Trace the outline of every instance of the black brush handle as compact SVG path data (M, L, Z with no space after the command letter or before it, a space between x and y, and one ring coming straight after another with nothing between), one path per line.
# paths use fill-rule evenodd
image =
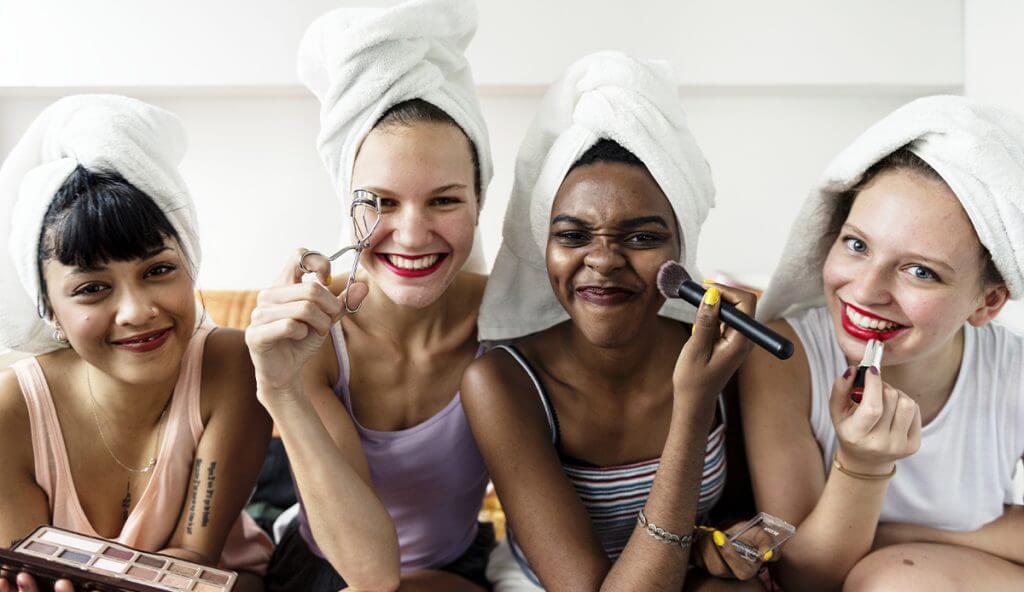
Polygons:
M754 343L780 359L785 360L792 356L795 347L790 341L736 308L723 299L720 303L719 315L722 321L734 328ZM678 292L679 297L696 307L700 307L706 289L692 280L687 280L680 285Z

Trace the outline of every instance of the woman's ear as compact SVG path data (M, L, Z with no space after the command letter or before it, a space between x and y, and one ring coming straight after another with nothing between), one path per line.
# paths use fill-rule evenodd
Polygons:
M996 317L1005 304L1009 297L1008 288L1002 283L996 285L984 288L983 299L980 304L968 318L967 322L976 327L981 327Z

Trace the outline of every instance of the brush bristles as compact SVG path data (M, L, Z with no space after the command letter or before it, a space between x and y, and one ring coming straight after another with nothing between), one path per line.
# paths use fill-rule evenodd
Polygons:
M674 261L666 261L660 268L656 279L657 286L662 295L668 298L679 298L679 289L682 284L689 279L689 275L682 265Z

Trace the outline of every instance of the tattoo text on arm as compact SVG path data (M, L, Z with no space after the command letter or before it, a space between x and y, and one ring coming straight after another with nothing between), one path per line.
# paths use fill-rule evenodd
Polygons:
M214 461L209 463L207 470L207 478L201 523L202 528L208 525L212 503L212 498L214 494L215 482L215 470L218 462Z
M202 464L202 458L196 458L194 462L193 475L191 486L191 494L189 503L187 524L186 525L186 533L190 535L193 534L193 527L195 516L196 500L198 496L199 480Z

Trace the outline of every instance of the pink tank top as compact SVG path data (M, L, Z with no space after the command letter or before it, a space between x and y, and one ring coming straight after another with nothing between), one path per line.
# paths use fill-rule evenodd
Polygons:
M206 339L215 327L205 324L196 333L187 347L168 411L162 441L150 480L115 541L132 547L154 552L166 547L176 527L181 510L185 503L195 452L204 430L200 407L200 390L203 353ZM50 500L51 525L99 538L87 517L76 492L62 432L50 390L38 361L34 357L21 360L12 365L28 407L35 468L35 480ZM271 541L250 516L243 512L227 538L221 559L221 567L264 575L273 547Z

